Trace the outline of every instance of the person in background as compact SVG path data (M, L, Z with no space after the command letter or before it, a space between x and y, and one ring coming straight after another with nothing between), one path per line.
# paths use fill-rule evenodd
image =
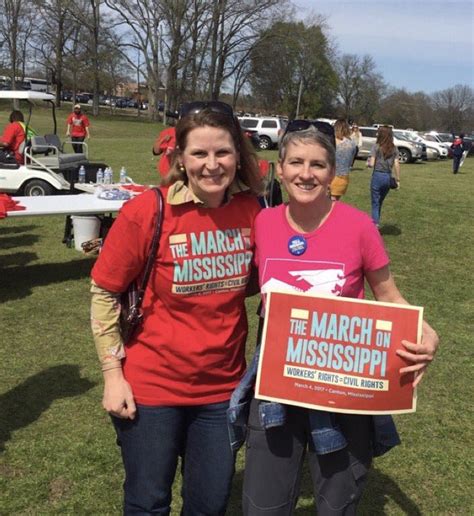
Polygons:
M464 150L464 134L462 133L457 137L455 136L451 147L453 155L453 174L457 174L459 170Z
M390 189L390 182L393 171L397 182L397 190L400 186L400 166L398 158L398 150L393 141L393 134L391 126L379 126L377 133L377 140L371 151L367 166L373 169L370 186L371 196L371 205L372 219L378 228L380 225L381 211L383 202Z
M176 145L176 134L175 127L168 127L161 131L153 147L153 154L157 156L162 155L157 165L157 170L162 178L166 177L169 172L171 164L170 160Z
M351 138L353 142L354 142L356 146L353 161L351 167L351 169L354 165L355 160L358 154L359 150L362 146L362 134L357 124L353 123L351 129Z
M256 157L228 104L209 101L183 105L176 129L176 147L170 171L160 187L165 201L162 231L155 264L146 290L142 308L143 316L141 327L124 348L120 335L119 314L120 294L143 270L154 231L157 208L154 191L148 191L125 204L109 232L92 273L92 328L104 376L103 408L112 416L126 472L124 514L170 514L171 490L179 458L182 457L182 516L224 515L229 497L235 461L230 442L226 414L231 394L245 370L245 348L247 321L244 304L254 248L254 219L260 208L256 197L262 189Z
M83 146L82 144L85 140L90 138L89 128L90 124L88 117L83 113L80 104L75 104L72 113L68 116L67 120L66 137L71 137L72 145L75 153L83 153Z
M356 149L356 145L352 139L349 124L345 119L339 119L334 123L334 128L336 140L336 174L330 186L331 196L333 200L339 200L347 191L349 180L349 173L353 162Z
M275 178L274 171L274 163L270 164L270 160L259 159L258 164L261 178L265 185L265 191L263 195L259 196L259 202L262 208L279 205L283 202L281 187L279 181Z
M26 128L24 122L24 117L22 112L18 110L11 111L9 118L9 124L6 126L0 139L0 149L14 153L15 159L18 164L24 164L24 156L22 150L21 152L22 145L25 141Z
M328 195L327 190L335 174L334 132L329 124L302 120L290 121L280 144L277 174L288 194L288 203L260 211L255 222L255 256L263 302L267 291L276 283L290 292L308 291L308 287L289 280L288 270L304 270L307 275L313 270L315 281L309 286L312 293L327 292L327 277L317 280L319 273L336 264L340 269L332 294L349 298L364 298L364 285L366 279L376 300L392 303L408 304L399 291L389 268L389 259L381 237L367 214L342 202L334 202ZM260 400L252 397L247 427L246 462L243 485L243 514L247 516L288 516L294 513L298 497L304 459L308 457L318 516L340 516L354 515L365 486L373 457L385 453L400 442L392 417L388 415L379 416L333 413ZM400 370L400 375L416 374L414 385L419 383L438 346L438 336L428 323L423 322L422 343L402 341L397 352L408 364ZM257 369L259 348L253 362L233 396L230 410L241 409L252 392ZM297 239L300 244L298 249L289 245Z

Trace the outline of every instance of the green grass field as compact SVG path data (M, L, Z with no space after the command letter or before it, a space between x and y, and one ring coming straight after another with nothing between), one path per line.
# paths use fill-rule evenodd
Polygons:
M7 219L0 221L0 366L0 514L120 514L122 467L111 424L101 407L101 377L89 328L89 272L94 261L61 244L64 217ZM474 159L469 158L458 176L452 176L450 160L402 166L401 190L390 193L383 208L382 231L399 288L411 303L425 306L425 316L441 335L441 348L419 389L417 413L396 417L404 444L385 456L376 460L359 514L434 514L473 514L472 411L472 345L474 305L471 276L474 245L472 226L474 187ZM143 121L105 117L92 121L91 158L108 162L117 173L122 164L136 181L153 184L157 177L151 146L161 126ZM346 201L368 212L370 206L369 191L370 172L360 160L353 171ZM239 515L243 462L240 456L228 515ZM305 480L296 514L313 515L311 485ZM249 300L251 331L248 343L249 355L254 346L256 298ZM41 110L34 120L35 129L49 132L46 115ZM176 481L173 514L179 514L179 475ZM60 127L63 135L66 111L59 111ZM7 109L0 111L0 127L6 122ZM264 156L275 158L274 150Z

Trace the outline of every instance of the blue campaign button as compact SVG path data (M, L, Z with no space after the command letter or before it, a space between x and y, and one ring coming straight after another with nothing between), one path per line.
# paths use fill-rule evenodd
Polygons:
M305 238L302 236L299 235L291 237L288 243L288 249L291 254L297 256L303 255L307 248L307 242Z

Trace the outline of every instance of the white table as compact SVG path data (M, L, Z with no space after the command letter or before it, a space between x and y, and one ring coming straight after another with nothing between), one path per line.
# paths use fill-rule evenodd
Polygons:
M7 211L8 217L42 216L43 215L76 215L99 214L111 213L119 211L125 201L121 200L105 200L89 194L81 194L77 195L61 195L26 197L12 197L27 209L19 211Z

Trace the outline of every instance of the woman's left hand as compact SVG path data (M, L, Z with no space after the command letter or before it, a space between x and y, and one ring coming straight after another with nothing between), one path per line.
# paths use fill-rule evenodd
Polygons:
M439 338L437 334L429 324L423 321L422 338L420 344L413 343L405 340L401 341L405 349L396 350L397 355L412 363L411 365L401 368L399 373L402 375L415 372L415 378L413 383L413 387L416 387L420 382L428 366L434 358L439 344Z

